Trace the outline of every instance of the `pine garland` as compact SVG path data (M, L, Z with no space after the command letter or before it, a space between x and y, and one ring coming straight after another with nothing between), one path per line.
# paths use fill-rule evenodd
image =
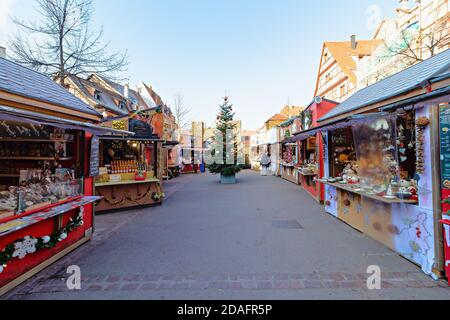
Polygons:
M48 236L37 238L32 237L28 236L24 238L17 240L10 244L5 247L0 253L0 273L2 273L4 268L15 258L15 253L19 244L23 243L25 241L30 241L35 242L33 253L38 252L45 249L50 249L56 247L57 244L67 238L69 234L76 230L84 224L83 217L84 207L80 207L80 211L79 215L75 218L70 218L70 222L63 228ZM19 257L19 259L23 259L24 255L23 257Z

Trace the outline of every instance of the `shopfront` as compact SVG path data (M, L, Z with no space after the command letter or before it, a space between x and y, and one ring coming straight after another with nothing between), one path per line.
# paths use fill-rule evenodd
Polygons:
M291 141L295 141L298 145L299 151L298 172L299 178L299 182L302 186L313 198L319 202L323 202L324 198L324 186L317 180L323 175L324 165L323 161L324 157L324 145L323 138L320 132L313 134L304 134L304 132L312 129L318 126L318 120L325 115L335 107L337 103L317 96L301 114L301 123L302 131L295 133Z
M162 185L162 178L165 165L162 150L162 141L153 135L152 127L146 122L132 118L126 118L121 120L115 120L110 124L113 128L119 126L118 122L122 122L120 126L132 132L134 136L126 137L99 137L99 171L95 181L95 193L103 199L96 204L96 212L101 213L116 211L137 207L157 205L162 204L164 196Z
M305 134L314 135L320 132L324 138L324 173L318 181L325 186L325 209L329 213L376 240L421 267L424 272L435 277L441 276L449 256L444 258L444 251L441 220L446 218L445 211L446 207L445 200L448 196L447 156L449 127L447 118L449 98L448 75L433 74L428 68L439 68L439 63L450 64L450 53L445 61L426 61L408 70L409 74L413 73L417 79L411 84L406 84L402 91L393 91L391 86L404 76L400 73L360 91L339 106L336 111L321 119L319 127Z
M126 134L126 132L113 130L95 125L100 119L101 115L46 77L4 59L0 59L0 79L10 79L6 82L0 81L0 295L8 291L90 239L94 230L94 218L93 203L101 199L93 195L93 181L90 163L95 160L95 151L91 150L91 144L95 136L115 133ZM15 75L28 75L15 80Z

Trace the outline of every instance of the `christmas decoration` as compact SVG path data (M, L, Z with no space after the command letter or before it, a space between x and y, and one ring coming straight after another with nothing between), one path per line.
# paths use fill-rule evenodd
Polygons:
M36 245L38 241L37 239L31 238L27 236L21 241L17 241L19 242L14 243L14 251L12 255L13 258L17 258L22 259L28 254L36 252Z
M425 128L429 125L430 122L428 118L424 117L419 117L416 122L416 144L417 148L416 169L416 173L419 174L423 174L425 169L424 156L424 143L425 139L424 132Z
M27 236L8 245L0 252L0 273L2 273L9 263L14 259L24 259L27 255L35 253L42 250L54 248L58 243L67 239L68 235L83 225L83 219L84 207L80 207L80 211L76 218L70 218L69 222L65 227L51 235L38 238Z
M215 160L221 159L220 160L209 165L207 167L212 174L220 174L223 176L233 176L243 168L238 162L237 138L235 134L235 130L236 126L233 122L234 114L233 109L233 105L229 103L229 97L225 97L222 105L220 105L220 111L216 123L216 136L213 141L213 156ZM216 152L220 152L221 154L216 155Z
M155 202L158 202L165 197L165 194L161 192L154 192L151 197Z

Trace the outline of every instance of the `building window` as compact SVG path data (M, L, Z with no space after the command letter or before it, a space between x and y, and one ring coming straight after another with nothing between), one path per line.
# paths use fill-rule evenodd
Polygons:
M100 100L101 98L101 92L99 90L95 90L94 93L94 97L96 100Z
M340 88L340 95L341 97L345 95L346 93L346 88L345 84L343 85L341 85Z
M126 109L126 105L125 102L121 101L119 104L119 108L122 110Z

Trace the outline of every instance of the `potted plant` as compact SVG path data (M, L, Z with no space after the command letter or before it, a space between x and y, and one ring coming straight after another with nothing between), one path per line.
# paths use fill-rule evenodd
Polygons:
M207 167L210 172L214 174L220 174L222 184L236 184L236 174L241 171L242 167L238 162L238 146L236 134L235 132L236 126L233 120L234 116L232 104L229 103L229 98L225 97L222 105L220 105L220 111L216 123L216 133L213 139L211 155L212 159Z

